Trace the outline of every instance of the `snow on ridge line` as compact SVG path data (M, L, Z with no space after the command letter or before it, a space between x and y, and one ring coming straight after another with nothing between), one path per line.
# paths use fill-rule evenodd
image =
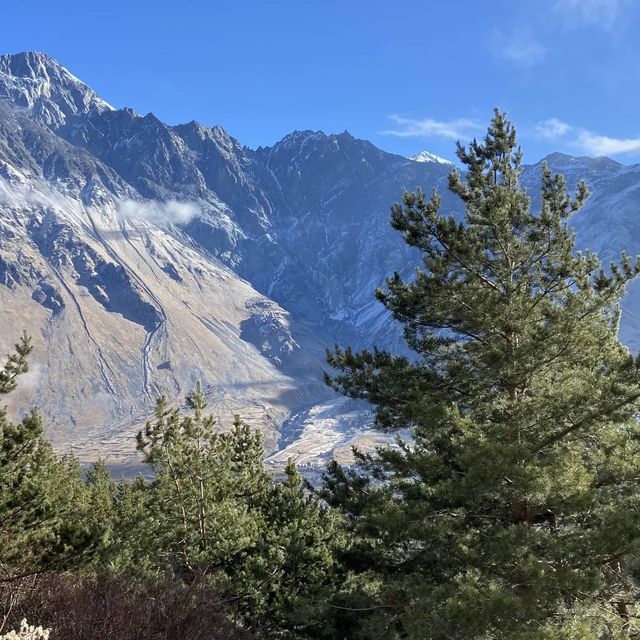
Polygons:
M6 54L0 55L0 76L4 77L6 81L20 87L27 93L32 93L35 89L37 94L52 98L51 88L56 86L56 81L67 83L67 87L62 86L63 91L71 84L79 91L89 98L89 102L102 111L106 110L115 111L114 107L101 97L86 83L69 71L66 67L46 53L33 51L27 51L14 54ZM11 67L11 61L23 59L26 66L26 70L15 72Z
M418 154L413 156L410 156L409 159L418 162L433 162L439 164L451 165L454 164L450 161L427 151L423 151Z

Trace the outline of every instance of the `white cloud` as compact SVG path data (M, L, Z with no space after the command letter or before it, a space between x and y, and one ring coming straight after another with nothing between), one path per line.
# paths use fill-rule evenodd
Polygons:
M598 156L604 156L634 153L640 153L640 138L613 138L597 134L584 130L579 133L576 145L589 155Z
M170 200L165 202L157 201L146 201L124 200L118 204L118 213L125 218L136 220L143 220L156 225L179 224L185 224L201 213L200 207L190 202L182 202L174 200Z
M508 33L497 31L493 33L491 41L491 49L494 55L511 64L522 67L531 66L541 61L546 55L548 50L529 30L523 29L516 29Z
M0 175L0 204L21 207L41 206L50 209L57 209L67 212L82 211L82 204L72 196L62 193L54 187L42 180L27 181L9 180ZM193 203L174 200L163 201L138 201L128 199L118 202L117 207L118 212L122 217L133 220L143 220L159 226L165 226L171 224L184 224L201 214L201 209Z
M561 15L567 27L593 26L602 27L606 29L610 29L616 25L628 4L628 0L555 0L555 5L556 9Z
M570 125L554 117L538 122L535 126L535 133L540 137L550 140L555 140L565 136L573 129Z
M28 182L24 181L12 180L0 176L0 204L23 207L39 205L51 209L69 209L73 204L72 198L63 194L52 186L42 180L35 180Z
M38 362L34 362L31 358L28 363L28 371L20 376L18 380L18 385L22 393L32 393L40 388L42 379L46 373L46 366Z
M419 119L406 118L394 115L389 117L399 128L384 131L381 133L401 137L415 137L422 138L437 137L455 140L469 137L483 129L482 124L475 120L466 118L462 118L446 121L439 121L431 118Z
M595 133L588 130L570 125L556 118L552 118L538 122L534 128L536 136L555 141L561 139L575 149L590 156L607 156L636 153L640 153L640 138L615 138Z

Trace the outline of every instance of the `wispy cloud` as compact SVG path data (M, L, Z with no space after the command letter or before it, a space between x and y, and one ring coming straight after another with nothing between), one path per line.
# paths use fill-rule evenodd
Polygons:
M537 123L534 128L535 134L540 138L560 142L591 156L605 156L640 153L640 138L616 138L598 134L582 128L573 126L556 118L551 118Z
M517 28L508 32L500 31L494 31L491 38L490 45L491 50L496 57L501 59L508 63L521 67L526 67L534 65L542 61L545 57L548 50L532 32L526 29Z
M587 131L581 131L578 136L576 145L589 155L602 156L637 153L640 153L640 138L613 138L606 136L600 135Z
M527 4L514 3L502 25L490 33L486 43L494 57L517 68L533 67L545 60L562 46L562 37L566 38L566 32L587 28L596 29L607 32L611 36L615 36L631 23L630 14L637 9L637 3L632 0L540 0L536 4L535 11Z
M473 119L465 118L461 118L445 121L436 120L432 118L416 119L393 115L389 117L397 126L396 128L383 131L382 134L400 137L408 137L427 138L436 137L454 140L458 140L472 136L483 129L483 125L479 122Z
M607 29L613 28L623 15L625 10L630 4L628 0L554 0L556 10L561 16L567 27L595 26Z
M17 179L13 180L0 176L0 205L22 207L42 206L47 209L82 212L82 203L71 195L62 193L54 187L43 180L26 181ZM192 202L183 202L175 200L161 201L152 200L146 201L140 201L125 199L117 203L117 211L121 217L132 220L143 220L160 227L172 224L185 224L202 213L200 208Z
M201 213L199 207L192 203L188 202L181 202L174 200L170 200L165 202L157 201L145 201L125 200L119 203L118 211L121 216L131 219L144 220L153 224L161 226L169 224L184 224L196 217Z
M57 209L68 210L76 208L79 203L70 196L62 193L54 187L43 180L33 180L28 182L22 178L12 180L0 176L0 204L19 207L40 206L50 209Z
M571 131L572 127L568 124L554 117L538 122L535 126L535 132L537 136L549 140L556 140L565 136Z

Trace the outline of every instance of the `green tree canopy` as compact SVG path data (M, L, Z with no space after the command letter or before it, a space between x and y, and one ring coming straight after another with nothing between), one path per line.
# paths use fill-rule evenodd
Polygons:
M630 562L640 537L640 435L636 418L640 390L638 364L617 338L618 306L626 286L639 273L639 265L626 256L605 271L594 254L576 252L570 221L588 197L587 187L580 182L575 198L568 195L563 177L542 167L540 211L531 211L529 196L519 184L522 157L513 125L497 110L484 140L456 149L466 173L452 170L448 187L465 203L464 221L440 214L440 195L408 194L392 211L392 224L422 255L422 265L410 282L395 274L376 295L401 324L414 360L377 350L357 352L335 348L328 361L338 372L329 382L346 395L369 400L375 407L378 426L388 429L412 428L412 440L359 457L360 469L348 471L333 465L327 474L324 494L330 502L345 509L358 542L349 553L356 578L350 596L365 613L345 613L366 637L425 639L608 638L635 630Z
M58 459L43 435L42 420L37 411L28 412L18 423L11 420L5 407L0 407L0 581L11 581L22 575L26 575L53 568L63 568L81 562L93 546L96 532L87 527L78 517L78 508L84 501L84 487L76 461L71 458ZM28 358L32 351L31 340L25 333L0 372L0 395L15 390L18 377L28 371Z
M156 418L138 434L138 447L153 472L153 480L148 484L140 478L132 485L121 485L116 498L116 538L123 542L113 545L117 556L110 561L126 572L143 570L148 575L163 573L187 583L204 579L220 593L240 623L266 638L301 638L323 626L324 606L333 583L335 558L332 551L340 542L340 522L311 492L291 462L287 467L284 480L276 481L265 469L262 436L236 417L230 431L223 431L207 411L204 393L199 385L188 398L186 411L169 407L164 397L157 403Z

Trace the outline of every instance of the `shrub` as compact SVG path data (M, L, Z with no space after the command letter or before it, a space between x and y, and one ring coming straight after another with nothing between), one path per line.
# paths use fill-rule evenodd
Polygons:
M51 639L78 640L174 640L179 637L194 640L247 640L249 636L232 625L226 617L224 604L216 594L199 582L186 586L163 583L137 583L114 578L85 578L67 574L52 573L18 581L0 588L0 614L4 613L8 628L18 626L20 619L37 620L51 632ZM25 635L21 629L20 635L10 635L2 638L38 640L46 640L47 635Z

